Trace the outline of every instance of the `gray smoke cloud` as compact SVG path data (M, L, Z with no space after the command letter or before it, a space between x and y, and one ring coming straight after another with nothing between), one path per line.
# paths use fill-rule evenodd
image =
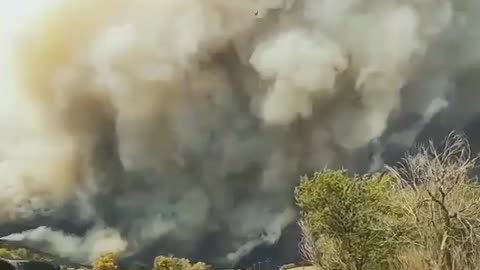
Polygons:
M20 10L34 9L28 17L13 17L0 23L22 22L9 31L1 52L11 57L2 59L2 94L0 108L0 230L7 238L48 244L49 250L79 261L88 261L107 247L130 257L149 252L178 254L234 263L260 245L271 245L278 241L284 228L295 220L292 191L301 174L326 167L343 167L358 172L374 171L412 145L418 137L453 128L462 128L479 113L477 84L480 40L480 2L473 0L152 0L51 1L37 9L17 4ZM208 252L199 247L214 238L216 244Z

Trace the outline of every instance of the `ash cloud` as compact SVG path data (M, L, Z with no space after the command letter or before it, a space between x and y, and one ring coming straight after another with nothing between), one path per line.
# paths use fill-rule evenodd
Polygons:
M10 22L21 21L22 25L4 35L11 46L2 45L2 53L11 57L2 64L3 81L0 114L0 233L32 243L50 243L49 250L80 261L90 261L99 251L95 246L112 248L131 258L147 253L172 253L233 264L258 246L274 244L295 217L291 193L301 174L326 167L343 167L359 172L374 171L409 147L419 138L429 138L440 130L461 129L477 116L479 96L476 91L480 38L480 4L473 0L180 0L154 0L52 1L52 5L37 10L37 16L9 18ZM213 238L216 246L207 252L201 249ZM77 246L77 252L68 252L72 246Z

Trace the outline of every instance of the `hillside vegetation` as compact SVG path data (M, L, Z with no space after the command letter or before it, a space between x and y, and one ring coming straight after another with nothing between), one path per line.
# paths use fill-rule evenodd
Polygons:
M476 157L472 157L468 143L464 137L452 133L440 147L435 147L431 142L428 146L419 148L417 153L409 155L399 164L381 173L369 175L350 175L343 171L326 170L311 177L304 177L295 192L295 199L301 210L300 226L303 232L303 237L300 247L305 258L318 268L324 270L387 270L391 269L410 270L451 270L455 269L472 270L480 268L480 184L470 175L475 167Z
M452 134L439 146L435 146L431 143L406 156L400 163L379 173L364 175L352 175L343 170L325 170L308 177L303 177L299 185L295 190L295 201L300 211L299 225L303 233L299 248L304 260L310 262L312 266L295 268L293 263L279 269L318 270L472 270L480 269L480 184L473 176L477 158L471 155L468 142L463 136ZM201 262L193 263L187 259L170 256L159 256L152 262L151 266L131 269L168 270L212 270L212 266ZM0 257L46 261L58 261L58 258L4 242L0 242ZM92 266L93 270L128 270L117 265L117 254L106 253L99 256Z
M5 241L0 241L0 257L8 259L20 260L21 259L37 261L42 261L49 262L63 260L46 253L23 246L15 242Z
M71 262L70 260L49 254L33 248L25 246L20 242L0 240L0 258L14 260L26 260L40 262L45 262L49 263L53 265L59 265L68 267L71 269L87 269L90 267L80 264Z
M202 262L192 263L187 259L183 258L179 258L171 256L159 256L155 258L153 264L153 270L213 270L212 266L209 265ZM117 255L113 253L106 253L100 255L95 261L93 266L93 270L127 270L127 268L119 268L116 262ZM128 268L128 270L152 269L147 267L131 267L133 268Z

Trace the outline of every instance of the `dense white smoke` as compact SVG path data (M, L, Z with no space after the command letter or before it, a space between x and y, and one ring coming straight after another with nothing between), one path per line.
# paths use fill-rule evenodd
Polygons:
M373 171L381 167L391 148L409 148L419 133L435 118L446 126L459 128L480 111L475 85L480 43L480 4L475 0L117 0L52 0L37 10L29 1L4 0L0 9L9 11L15 4L24 16L4 17L1 21L5 43L2 47L0 118L0 226L3 235L34 226L49 225L21 234L21 240L50 243L49 250L85 262L107 247L131 256L147 251L237 261L257 246L277 242L283 229L295 219L292 201L292 189L302 174L326 167L344 167L360 172ZM212 239L216 241L207 255L201 247ZM105 224L105 230L95 224Z

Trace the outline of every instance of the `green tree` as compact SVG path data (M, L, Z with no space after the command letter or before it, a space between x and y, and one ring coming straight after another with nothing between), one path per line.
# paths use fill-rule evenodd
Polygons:
M300 184L295 191L295 200L301 211L301 224L304 234L302 245L303 252L309 260L326 270L349 269L361 270L366 269L373 270L377 269L382 270L388 269L393 261L402 236L408 231L405 219L406 213L400 205L396 204L395 184L390 174L379 174L360 176L349 176L344 170L327 170L314 174L312 178L303 177Z
M189 270L191 267L190 261L187 259L183 258L179 258L171 256L159 256L155 258L154 263L154 270Z
M93 266L93 270L116 270L118 267L116 261L116 255L113 253L104 253L97 257L96 259Z
M198 262L196 263L191 266L191 270L213 270L213 267L212 266L207 264L203 262Z
M12 258L12 255L10 251L5 248L0 248L0 257L7 258Z

